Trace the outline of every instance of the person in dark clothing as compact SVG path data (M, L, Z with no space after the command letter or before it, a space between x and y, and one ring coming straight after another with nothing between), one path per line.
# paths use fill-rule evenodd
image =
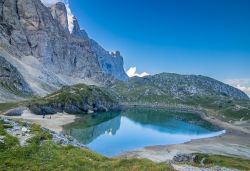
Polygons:
M42 114L43 112L43 118L45 118L45 112L43 110Z

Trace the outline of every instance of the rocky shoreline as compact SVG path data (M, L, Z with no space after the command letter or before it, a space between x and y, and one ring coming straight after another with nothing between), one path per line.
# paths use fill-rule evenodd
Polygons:
M202 119L207 121L214 125L223 129L227 132L219 136L215 137L193 140L189 142L181 144L171 145L166 145L145 147L134 151L126 152L116 157L135 158L146 158L151 160L155 162L166 162L173 161L176 156L186 156L195 153L200 153L220 155L239 157L249 159L250 157L250 147L247 145L250 141L250 130L244 127L239 125L235 125L222 121L214 116L206 112L206 111L188 107L189 106L183 106L181 109L176 106L156 105L123 105L124 108L146 107L147 108L158 108L165 109L173 111L190 112L200 115Z
M215 154L245 158L250 158L250 148L246 145L250 140L250 132L249 132L241 127L232 125L219 120L201 111L196 110L195 114L199 114L202 118L207 121L226 130L226 133L221 136L203 139L193 140L187 143L173 145L145 147L145 148L134 151L127 152L117 157L118 158L146 158L158 163L159 162L165 162L170 163L177 170L185 171L189 170L206 171L220 170L225 171L237 171L237 169L231 169L220 167L202 168L196 167L191 165L195 156L194 153ZM45 117L46 121L40 117L42 116L31 114L26 116L24 111L24 118L9 116L0 116L0 120L3 121L5 126L6 126L6 130L9 134L18 138L21 146L25 145L28 139L32 138L32 134L30 134L30 126L32 123L36 123L40 125L44 131L49 132L52 136L52 141L58 144L65 146L70 145L76 147L87 148L82 144L75 139L70 136L59 133L62 131L53 131L52 122L58 124L58 118L49 119ZM192 112L191 109L186 109L182 108L181 112ZM61 114L64 120L66 116L73 116L68 114ZM169 108L169 110L177 111L177 108ZM0 142L4 141L4 137L0 137ZM41 122L38 121L37 118L33 118L34 116L39 117ZM46 126L45 124L47 121L52 123ZM167 107L161 106L160 108L165 108ZM71 123L75 120L72 118ZM22 118L21 122L17 121ZM61 128L64 125L60 125ZM187 163L189 164L182 164Z
M0 121L2 121L4 125L6 132L12 136L17 137L19 141L21 146L25 146L28 142L29 139L33 137L33 135L31 132L31 126L32 122L24 121L20 122L5 116L0 116ZM77 141L77 140L70 136L62 134L63 133L58 133L49 129L42 127L40 128L52 135L52 141L56 143L64 146L71 145L75 147L82 147L87 148L82 144ZM3 142L4 142L4 137L0 137L0 141Z

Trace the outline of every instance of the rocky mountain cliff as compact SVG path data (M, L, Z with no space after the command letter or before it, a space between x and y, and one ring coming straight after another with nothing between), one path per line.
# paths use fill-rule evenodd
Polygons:
M5 98L14 99L18 98L25 97L32 95L33 93L29 86L28 85L24 80L22 76L17 70L15 67L5 60L6 59L0 56L0 95L2 99Z
M80 83L103 85L116 79L122 80L126 80L127 76L123 68L123 59L119 52L111 54L105 50L93 40L89 38L86 32L80 29L77 19L74 18L72 33L70 32L68 24L68 14L64 3L57 3L49 7L44 6L40 0L0 0L0 54L8 62L16 68L19 73L23 76L22 81L27 83L27 89L29 86L35 95L45 95L58 89L63 85L68 85Z
M214 96L248 100L249 98L241 91L232 87L210 78L201 76L169 74L165 73L141 78L136 77L129 80L123 68L123 58L119 51L113 52L108 52L103 48L94 40L89 37L86 31L80 28L76 17L69 18L67 8L64 3L60 2L46 7L40 0L0 0L0 67L1 71L0 76L0 102L12 101L29 96L44 96L56 91L65 85L72 85L82 83L101 86L112 85L111 91L120 102L150 102L175 101L182 102L191 97L205 97Z

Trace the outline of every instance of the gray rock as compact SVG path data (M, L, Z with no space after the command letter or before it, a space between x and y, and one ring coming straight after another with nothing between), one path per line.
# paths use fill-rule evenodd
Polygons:
M32 89L36 94L40 94L41 91L48 93L65 85L80 83L94 84L103 85L108 84L116 79L125 80L127 76L123 68L123 60L121 56L116 54L111 55L98 45L98 47L93 46L93 41L88 36L85 30L81 29L76 18L74 20L74 25L72 33L69 32L68 25L67 11L64 3L57 3L49 7L44 6L39 0L6 0L4 1L0 1L0 48L2 48L14 58L17 58L8 60L11 64L16 64L18 70L27 77L28 83L33 86ZM30 62L23 63L23 61L27 55L35 57L39 63L39 67L36 68L36 72L39 72L43 74L37 78L30 79L27 74L34 63ZM27 68L27 72L23 70Z
M27 96L31 96L33 93L31 89L24 79L23 77L17 69L11 64L7 61L1 55L0 57L0 87L5 90L17 95Z
M64 3L60 2L59 2L55 4L50 7L50 10L52 15L55 20L57 20L61 27L67 32L69 31L68 28L68 22L67 11L65 6Z
M32 101L28 106L31 111L36 114L42 115L47 114L54 114L58 112L63 112L77 114L82 114L90 112L100 112L115 111L119 111L121 108L119 103L109 96L108 92L96 86L88 86L83 84L79 85L81 84L73 86L65 86L60 90L49 96Z
M189 101L196 98L207 97L215 97L223 99L232 100L232 99L239 100L245 100L249 101L249 97L245 93L240 90L216 80L211 78L199 75L183 75L168 73L163 73L144 77L143 78L137 77L130 78L127 82L118 82L118 84L115 83L111 88L117 99L121 101L130 102L140 102L138 101L146 102L147 96L148 97L155 97L157 103L162 101L157 101L157 97L173 100L179 101L185 104L185 100ZM133 96L129 96L130 93Z
M4 142L5 136L0 136L0 143L4 144Z
M99 64L101 66L102 70L105 74L111 75L118 79L119 80L127 80L128 78L128 77L123 68L124 63L123 58L120 53L119 51L113 52L111 52L111 53L102 48L96 41L92 40L90 40L91 48L96 54L98 58Z
M23 107L19 107L17 108L11 109L5 112L5 115L8 116L18 116L22 115L23 111L27 108Z
M175 156L174 155L173 161L176 162L182 162L186 163L189 162L193 162L194 156L191 154L179 154Z

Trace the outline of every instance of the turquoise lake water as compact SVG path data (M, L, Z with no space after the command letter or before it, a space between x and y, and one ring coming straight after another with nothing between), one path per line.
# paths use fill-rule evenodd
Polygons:
M109 157L115 156L124 152L141 148L148 146L177 144L187 142L193 139L207 138L210 137L217 136L226 132L218 128L203 120L197 115L189 113L172 112L160 109L131 109L120 112L111 112L86 115L83 116L74 123L64 126L64 133L72 136L92 150Z

